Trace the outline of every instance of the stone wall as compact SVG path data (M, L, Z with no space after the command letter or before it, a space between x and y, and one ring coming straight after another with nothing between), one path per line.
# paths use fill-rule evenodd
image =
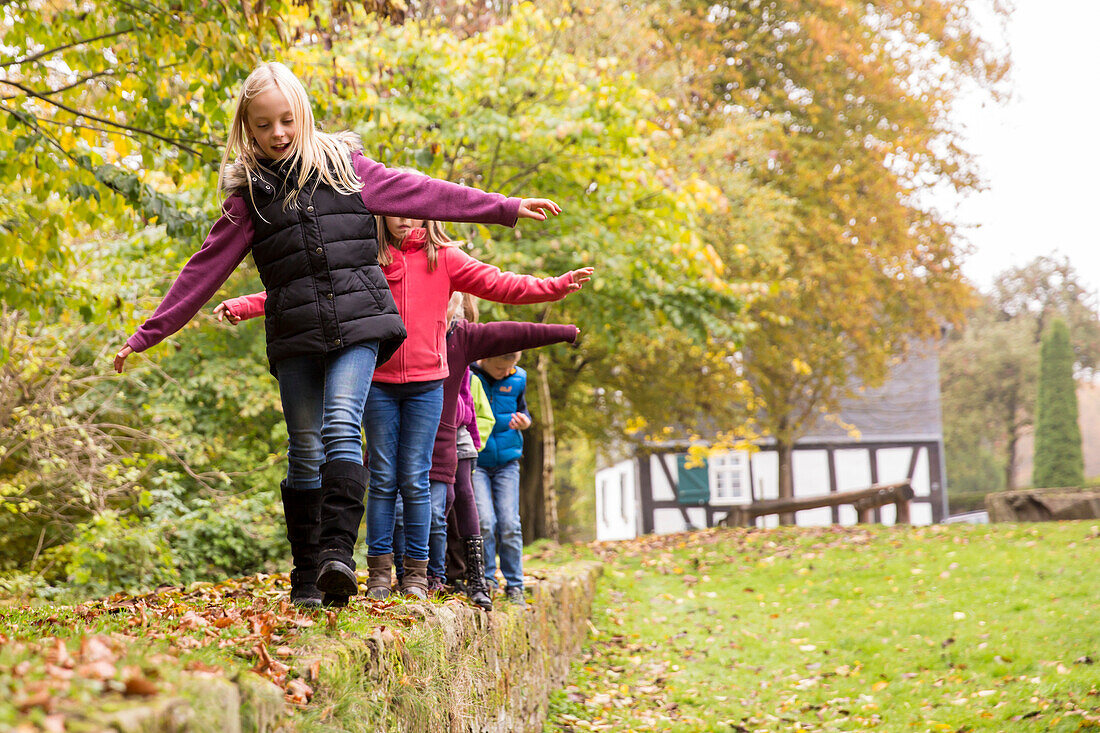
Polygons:
M309 669L319 670L312 703L288 715L280 688L253 674L247 672L234 679L195 679L184 685L178 695L134 708L107 713L100 719L108 728L131 733L217 730L222 733L312 730L461 731L509 732L542 730L549 694L563 683L571 663L586 638L600 564L574 563L535 574L527 610L500 603L489 615L456 598L445 603L407 603L396 606L363 633L318 634L304 638L295 648L294 666L307 678Z
M1054 488L1052 489L1033 489L992 493L985 496L985 505L991 522L1051 521L1100 518L1100 489Z

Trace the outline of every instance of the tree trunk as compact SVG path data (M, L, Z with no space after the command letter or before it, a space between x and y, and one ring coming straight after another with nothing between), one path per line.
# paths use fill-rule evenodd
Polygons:
M778 499L794 499L793 480L793 444L778 438L776 443L778 459ZM779 513L779 521L781 525L791 525L795 523L795 516L793 512Z
M1007 445L1006 452L1007 452L1005 469L1006 489L1010 491L1016 489L1016 467L1017 447L1018 437L1016 427L1011 430Z
M1005 407L1008 418L1008 439L1006 448L1005 471L1005 484L1006 490L1014 490L1016 486L1015 474L1019 428L1017 424L1018 414L1016 399L1012 399Z
M542 458L541 473L542 505L544 521L544 536L556 541L560 541L560 528L558 515L557 494L555 487L556 437L554 413L548 371L548 357L543 353L539 354L536 365L538 392L542 417Z
M524 436L524 451L521 458L520 503L521 522L523 527L524 542L528 543L545 535L542 489L542 481L543 447L541 417L533 415L533 423Z

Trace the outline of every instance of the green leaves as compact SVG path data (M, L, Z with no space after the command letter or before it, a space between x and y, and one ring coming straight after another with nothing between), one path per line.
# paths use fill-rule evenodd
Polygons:
M6 6L5 37L11 59L0 68L0 115L11 134L0 140L1 197L26 200L28 207L17 207L10 228L18 241L0 249L0 269L11 268L10 257L45 259L51 251L67 259L75 255L70 237L86 231L132 227L133 210L144 220L166 222L170 235L192 239L202 227L178 198L182 187L200 185L209 204L218 198L210 179L225 135L227 98L213 90L199 105L187 91L192 80L217 91L225 80L243 79L258 58L250 36L283 7L279 2L251 19L200 0L186 0L169 11L149 5L56 3L46 6L34 0L19 0ZM17 294L12 284L0 280L4 302L30 301L47 308L49 298L26 291ZM159 173L168 168L171 184Z

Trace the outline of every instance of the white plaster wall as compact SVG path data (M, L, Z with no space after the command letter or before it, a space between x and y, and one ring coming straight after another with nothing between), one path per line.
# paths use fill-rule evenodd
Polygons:
M757 500L778 498L778 454L774 451L760 451L752 455L752 474L754 495ZM774 516L757 518L756 523L757 527L778 527L778 518Z
M596 540L618 540L634 538L637 534L638 516L636 478L633 460L626 460L607 468L597 471L595 484L596 496Z
M652 455L650 459L650 468L653 497L653 501L670 501L675 500L675 495L660 462L664 460L672 477L678 481L678 470L675 455L668 455L664 456Z
M687 526L679 509L668 508L654 509L654 532L657 534L666 534L685 531Z
M795 497L809 497L827 495L829 491L828 453L824 450L795 450L792 455L794 491ZM824 526L832 523L831 509L825 507L797 512L795 516L796 524L800 526Z
M707 527L707 520L705 508L699 507L689 507L687 510L688 515L694 527L698 529L703 529Z
M927 525L932 523L932 504L911 502L910 505L910 518L913 525Z
M838 491L845 491L871 487L871 473L870 454L869 450L862 448L853 449L842 449L834 451L834 458L837 477ZM858 518L857 514L851 506L840 506L838 513L838 517L840 525L852 525L856 523Z
M906 480L913 452L913 448L890 448L877 450L878 484L884 484L896 483Z
M929 464L930 456L930 451L926 448L921 448L921 454L918 459L916 468L912 482L912 486L916 495L925 497L929 496L931 492L930 481L930 468Z

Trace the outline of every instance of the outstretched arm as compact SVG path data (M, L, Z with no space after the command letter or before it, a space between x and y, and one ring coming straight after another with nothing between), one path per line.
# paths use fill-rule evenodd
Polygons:
M241 321L265 315L266 292L260 292L249 295L228 299L220 303L215 307L214 312L220 322L225 319L234 325Z
M360 154L354 154L353 160L354 169L364 186L360 194L368 210L379 215L461 222L471 222L515 226L518 218L545 219L547 215L560 213L560 206L546 199L524 199L512 198L416 173L391 169Z
M573 325L567 325L501 321L485 323L470 323L466 325L467 339L467 356L471 362L517 351L523 351L556 343L575 343L580 331Z
M561 213L561 208L554 202L548 199L534 198L536 199L522 199L518 212L519 218L530 218L538 221L542 221L546 219L548 214L555 216Z
M253 226L244 201L240 196L230 196L223 205L223 214L213 226L200 250L193 255L181 271L153 315L130 337L114 358L114 369L121 374L126 358L132 353L142 351L160 342L183 327L217 291L243 259L251 246L253 235Z
M439 252L450 278L452 290L464 292L492 301L513 304L526 304L555 301L581 289L595 271L590 267L572 271L556 277L544 278L502 271L497 267L478 261L457 247L446 247Z

